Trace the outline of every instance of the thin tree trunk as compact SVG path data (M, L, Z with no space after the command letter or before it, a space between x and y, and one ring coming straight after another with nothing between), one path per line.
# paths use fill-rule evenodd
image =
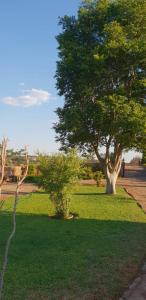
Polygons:
M2 294L4 281L4 277L6 270L8 262L8 258L9 250L12 238L14 237L16 230L16 211L18 200L19 188L17 187L15 198L13 209L13 217L12 215L13 220L12 231L9 236L6 244L4 258L3 264L0 276L0 300L2 299Z
M25 171L23 176L22 174L22 176L17 183L17 185L15 195L15 199L13 207L12 218L13 219L12 226L12 230L7 240L5 248L3 263L1 272L0 273L0 300L1 300L3 295L2 296L4 283L4 278L6 271L8 262L9 252L10 247L11 243L12 240L15 235L16 229L16 211L19 198L19 192L20 188L24 181L27 175L28 171L29 162L27 150L25 155L26 159L26 166Z
M1 145L1 152L0 156L1 164L1 169L0 184L0 198L2 195L2 187L4 179L5 171L6 161L7 155L7 151L8 139L6 138L4 138Z

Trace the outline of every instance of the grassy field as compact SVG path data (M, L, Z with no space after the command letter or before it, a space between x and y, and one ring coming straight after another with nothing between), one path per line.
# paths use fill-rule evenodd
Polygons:
M102 190L92 186L87 187L80 187L73 197L71 207L71 211L79 213L80 219L71 221L49 220L48 215L53 215L53 207L49 200L48 195L39 193L20 198L17 213L17 232L11 248L7 273L5 279L4 300L28 299L27 300L33 299L37 300L44 299L90 299L109 300L118 299L121 294L136 273L146 254L146 216L131 198L127 196L124 191L119 190L119 195L114 197L105 195ZM10 230L11 222L11 210L13 199L6 200L5 205L0 213L0 258L1 260L6 239Z

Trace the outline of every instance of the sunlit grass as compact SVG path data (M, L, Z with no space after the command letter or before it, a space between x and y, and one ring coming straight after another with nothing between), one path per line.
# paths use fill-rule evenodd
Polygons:
M127 196L122 189L118 191L118 195L114 196L108 196L104 194L103 189L90 186L79 188L73 196L71 207L71 211L79 214L79 219L70 221L49 220L48 215L54 215L53 206L47 194L39 193L20 198L17 211L17 232L11 248L8 268L5 280L5 299L69 299L95 299L104 300L117 299L130 281L144 258L146 251L146 216L133 200ZM5 241L10 230L11 222L11 210L13 198L7 200L0 215L0 249L4 250ZM0 257L2 258L2 250Z

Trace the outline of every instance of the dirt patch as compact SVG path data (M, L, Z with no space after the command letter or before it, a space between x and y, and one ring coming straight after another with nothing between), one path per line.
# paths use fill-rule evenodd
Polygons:
M3 200L5 197L5 199L9 197L14 195L15 193L16 187L16 183L7 183L3 185L2 190L2 194ZM20 194L22 195L33 193L38 191L38 187L36 185L28 183L24 183L21 187L20 190Z

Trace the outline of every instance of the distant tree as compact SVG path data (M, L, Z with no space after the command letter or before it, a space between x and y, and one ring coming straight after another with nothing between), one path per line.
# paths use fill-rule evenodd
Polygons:
M8 149L7 152L7 164L10 166L18 165L23 164L24 160L25 153L25 149L21 149L17 151L13 149Z
M55 126L58 141L62 143L62 149L67 149L70 147L78 146L81 151L85 150L94 151L103 169L107 183L106 191L108 194L116 192L115 186L121 166L122 158L122 152L132 149L139 149L145 138L144 128L146 123L145 99L146 95L146 0L117 0L113 1L107 0L89 0L83 2L79 9L77 17L70 17L66 16L59 21L62 26L62 31L57 38L58 42L59 60L57 63L57 68L56 77L59 94L65 98L65 103L63 108L57 108L57 114L60 120ZM104 157L101 153L104 146L105 152Z
M75 186L78 181L80 172L80 159L74 151L70 151L67 155L62 154L58 154L49 156L40 155L39 159L41 175L40 182L39 186L43 188L47 192L50 194L50 198L54 205L55 209L56 216L61 218L66 219L70 218L70 206L71 194Z

